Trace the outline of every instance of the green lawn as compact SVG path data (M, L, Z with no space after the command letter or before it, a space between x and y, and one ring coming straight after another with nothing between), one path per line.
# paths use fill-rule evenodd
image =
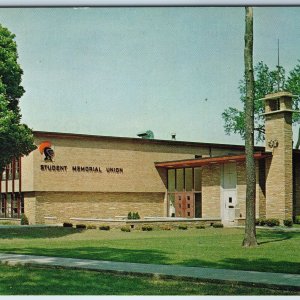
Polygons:
M190 281L163 279L141 276L120 275L87 271L37 268L33 267L12 266L0 265L0 295L299 295L299 292L286 290L277 290L264 288L260 288L253 286L243 286L235 284L225 284L205 283Z
M0 228L0 248L2 252L71 257L105 260L161 264L179 264L189 266L194 266L275 272L300 273L300 232L290 232L267 230L258 230L258 238L259 246L251 249L241 247L243 236L243 229L215 229L211 228L205 229L196 229L146 232L136 230L129 233L121 232L118 228L110 231L90 230L79 231L71 228L31 228L21 227L16 229Z

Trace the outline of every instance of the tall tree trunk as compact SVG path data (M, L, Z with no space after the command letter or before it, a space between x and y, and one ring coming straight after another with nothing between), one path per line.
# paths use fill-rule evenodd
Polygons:
M254 86L253 63L253 9L250 7L245 7L245 41L244 58L245 68L246 90L245 113L245 140L246 162L246 213L245 236L243 242L243 246L248 247L252 247L257 245L255 223L255 186L256 180L255 175L254 146Z

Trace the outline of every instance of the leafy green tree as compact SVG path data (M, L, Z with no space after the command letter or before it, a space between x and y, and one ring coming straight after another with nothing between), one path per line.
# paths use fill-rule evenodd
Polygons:
M285 70L281 65L274 70L271 70L265 63L261 62L257 63L254 68L254 123L255 137L256 141L263 141L265 132L264 123L264 117L262 114L264 111L264 102L259 100L269 93L273 93L281 90L288 91L295 95L300 95L300 60L294 68L287 76ZM245 140L245 115L244 110L240 110L229 106L222 114L222 117L224 121L224 125L225 133L229 135L233 133L238 134ZM239 82L240 99L244 108L245 106L246 94L245 79L244 79ZM293 104L293 109L298 110L300 106L300 97L294 99ZM300 114L295 113L293 116L293 122L296 122L300 120Z
M0 25L0 173L3 169L3 168L15 158L29 154L35 147L32 132L27 125L20 123L21 117L19 106L19 100L25 91L21 84L21 79L23 72L17 61L18 57L16 41L14 41L15 35L11 33L8 29Z

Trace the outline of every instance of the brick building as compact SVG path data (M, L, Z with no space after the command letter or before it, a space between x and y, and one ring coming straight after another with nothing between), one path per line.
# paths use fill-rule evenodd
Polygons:
M2 174L0 188L1 197L0 218L9 218L18 219L24 212L31 223L57 223L68 222L74 218L101 219L113 219L127 215L129 211L139 212L141 218L168 217L195 219L220 219L226 225L236 224L245 219L245 155L243 146L218 144L199 143L136 138L124 138L35 131L34 135L37 148L29 155L11 163ZM282 220L300 214L300 151L292 149L291 101L292 95L283 92L265 97L266 109L266 147L256 147L255 157L256 163L256 217L275 217Z

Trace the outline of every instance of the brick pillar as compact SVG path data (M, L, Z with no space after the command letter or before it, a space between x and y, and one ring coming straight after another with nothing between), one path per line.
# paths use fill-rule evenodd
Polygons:
M221 165L211 165L203 167L202 172L202 217L205 218L215 217L220 218L221 216L220 201L220 197L221 193L220 189L221 169Z
M276 218L283 220L292 217L293 195L293 183L292 160L292 94L285 92L279 92L277 93L268 95L264 98L265 104L265 135L266 151L272 152L272 158L266 159L266 218Z

